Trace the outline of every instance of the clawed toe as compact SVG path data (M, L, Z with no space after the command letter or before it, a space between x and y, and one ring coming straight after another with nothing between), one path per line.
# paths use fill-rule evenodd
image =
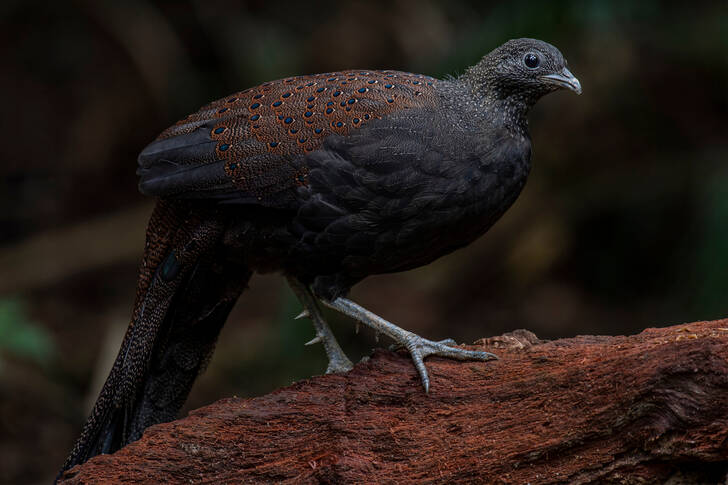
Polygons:
M452 339L436 342L425 339L412 333L404 344L411 356L415 366L419 374L426 393L428 393L430 383L429 376L424 361L425 358L432 355L459 360L477 360L484 361L498 359L496 355L488 352L468 350L450 346L449 343L455 343Z
M445 341L433 342L418 336L418 346L423 353L424 357L432 355L460 360L490 360L497 359L497 355L484 351L476 351L464 349L455 346L455 342L450 338Z

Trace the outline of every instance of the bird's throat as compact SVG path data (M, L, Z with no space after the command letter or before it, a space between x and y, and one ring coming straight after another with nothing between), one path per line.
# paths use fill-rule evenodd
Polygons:
M491 97L486 95L481 100L482 111L485 115L484 118L491 125L495 124L503 128L513 137L519 139L529 139L528 126L528 114L534 103L520 96L512 96L505 98Z
M517 137L529 138L528 129L528 113L533 104L529 104L524 100L513 96L499 102L500 108L499 112L504 126L511 134Z

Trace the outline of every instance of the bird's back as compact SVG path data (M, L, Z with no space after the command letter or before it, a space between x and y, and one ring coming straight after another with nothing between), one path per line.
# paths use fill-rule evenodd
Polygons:
M435 106L439 101L434 91L438 80L422 75L393 71L352 71L292 77L265 83L210 103L166 130L140 154L139 160L140 190L147 195L186 198L206 198L239 202L249 202L272 206L284 206L288 199L282 194L294 187L307 184L307 170L300 160L307 154L318 150L326 139L332 136L344 136L392 113L404 110Z

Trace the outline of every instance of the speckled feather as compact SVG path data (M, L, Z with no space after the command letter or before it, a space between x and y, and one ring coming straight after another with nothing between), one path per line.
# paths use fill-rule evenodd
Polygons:
M395 111L435 105L437 101L434 91L437 80L426 76L394 71L353 71L348 71L296 77L265 83L211 103L164 131L140 156L141 191L150 195L169 196L192 191L205 192L207 196L239 200L263 200L291 186L306 184L307 168L294 162L299 156L317 150L328 136L347 134ZM281 201L271 200L271 204L278 205ZM160 159L168 163L160 165Z

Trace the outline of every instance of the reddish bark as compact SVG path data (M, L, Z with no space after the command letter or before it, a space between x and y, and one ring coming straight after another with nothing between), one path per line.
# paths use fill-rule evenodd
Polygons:
M722 483L728 471L728 319L647 330L633 337L584 336L545 343L526 330L478 341L474 347L496 351L502 360L487 362L456 362L434 357L426 362L432 379L431 394L425 395L408 355L380 350L348 374L317 377L254 399L229 398L193 412L184 419L150 428L140 440L112 455L99 456L67 473L65 484L90 483L480 483L663 483L671 478L673 483Z

